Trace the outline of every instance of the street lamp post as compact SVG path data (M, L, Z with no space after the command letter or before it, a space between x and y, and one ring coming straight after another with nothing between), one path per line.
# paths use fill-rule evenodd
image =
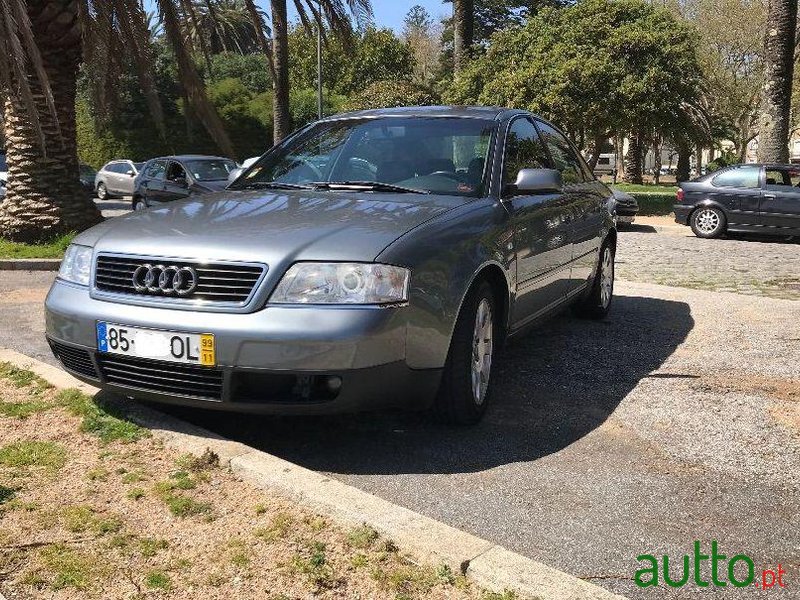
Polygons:
M322 79L323 75L322 64L322 24L321 19L318 23L317 40L317 99L318 117L320 120L323 116L323 94Z

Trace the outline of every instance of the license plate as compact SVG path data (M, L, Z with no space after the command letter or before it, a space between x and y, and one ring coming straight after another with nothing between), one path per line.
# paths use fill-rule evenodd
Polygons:
M115 354L211 367L216 365L214 334L204 334L164 331L129 326L104 322L97 322L97 346L99 352Z
M618 216L617 218L618 222L627 223L633 223L635 218L636 217L630 216Z

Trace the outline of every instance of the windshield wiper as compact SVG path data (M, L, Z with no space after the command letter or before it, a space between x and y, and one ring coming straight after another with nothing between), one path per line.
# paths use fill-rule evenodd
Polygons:
M308 190L315 189L317 185L308 185L274 181L270 182L263 182L255 181L233 189L277 189L288 190L299 189Z
M407 193L430 194L430 191L391 184L387 183L370 181L339 181L335 182L315 182L311 184L316 189L339 190L370 191L393 192L398 193Z

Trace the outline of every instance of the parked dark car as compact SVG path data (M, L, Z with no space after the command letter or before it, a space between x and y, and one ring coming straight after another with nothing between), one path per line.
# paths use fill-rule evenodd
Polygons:
M229 174L239 166L232 160L221 157L194 155L162 157L147 161L134 182L132 205L133 210L142 210L149 207L186 198L195 194L202 194L222 190L227 186Z
M94 168L89 165L80 162L79 167L79 179L82 186L90 198L94 198L95 189L94 184L95 178L97 173Z
M800 167L793 165L769 164L746 164L724 168L691 181L679 184L674 209L676 222L690 226L695 235L704 238L717 238L727 231L789 236L800 235Z
M612 187L613 197L612 205L610 208L612 214L616 215L617 223L632 224L638 214L639 210L638 202L635 197L628 193Z
M570 305L583 317L604 318L612 302L617 233L607 206L612 191L596 179L574 146L552 125L524 111L477 107L420 107L365 111L332 117L306 127L270 150L224 191L118 217L79 234L68 249L46 301L46 333L56 357L76 377L122 395L205 408L276 414L322 414L392 406L433 407L449 423L475 423L484 414L491 395L493 357L502 341Z
M134 189L135 178L144 165L144 163L138 163L124 159L110 161L102 167L95 177L94 186L98 200L104 200L115 197L128 196L133 195Z

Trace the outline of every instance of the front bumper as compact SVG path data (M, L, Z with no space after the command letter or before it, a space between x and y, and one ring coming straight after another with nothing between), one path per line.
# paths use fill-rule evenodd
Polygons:
M239 314L199 312L128 305L90 298L88 289L56 280L46 299L46 333L56 356L73 375L104 389L140 399L266 414L321 414L397 406L428 406L438 388L441 369L410 369L406 362L407 308L341 307L268 307L252 313ZM217 368L187 367L159 361L112 356L97 352L96 321L106 321L139 327L215 334Z

